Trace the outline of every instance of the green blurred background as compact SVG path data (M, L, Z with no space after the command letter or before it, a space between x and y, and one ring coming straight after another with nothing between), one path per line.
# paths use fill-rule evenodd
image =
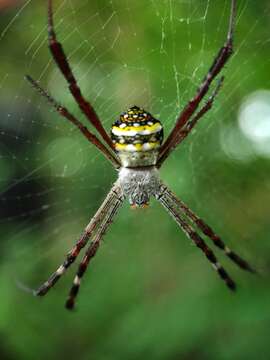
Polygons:
M161 176L180 197L215 229L229 245L253 264L260 271L256 277L240 270L215 248L217 255L239 286L236 294L230 293L197 248L184 235L154 200L148 210L130 211L128 203L122 208L83 281L76 310L71 313L64 309L64 303L76 269L77 263L45 298L36 298L21 289L22 284L34 288L41 284L58 266L104 198L116 176L110 165L80 134L50 109L44 101L23 80L24 73L29 73L77 116L84 121L48 51L46 36L46 1L0 1L0 213L1 228L0 277L1 289L0 312L0 359L7 359L232 359L269 359L270 303L270 240L270 146L270 6L267 0L256 1L239 0L234 56L225 69L226 81L213 109L171 157L161 170ZM167 135L179 111L194 93L226 35L230 1L217 0L93 1L55 0L55 25L84 93L91 101L107 129L123 110L134 104L142 106L163 121Z

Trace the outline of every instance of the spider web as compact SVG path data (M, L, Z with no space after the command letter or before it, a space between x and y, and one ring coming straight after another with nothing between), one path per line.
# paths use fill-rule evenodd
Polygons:
M0 132L0 182L1 232L3 248L2 269L10 274L10 278L34 284L44 280L55 269L101 202L116 177L114 171L98 151L91 145L69 124L52 111L44 99L35 94L23 78L24 74L30 74L58 100L87 125L87 123L68 91L66 84L52 60L47 47L46 7L43 1L10 1L11 7L0 4L1 17L0 34L0 105L1 109ZM123 0L89 1L55 0L55 22L58 38L62 43L85 97L91 101L107 130L123 110L135 104L143 107L163 122L167 135L183 105L192 97L226 36L229 12L229 1L211 0L173 0L129 1ZM161 172L164 180L193 208L222 231L227 222L238 241L252 248L251 235L241 233L255 213L242 208L239 198L243 184L242 175L244 171L252 180L254 185L264 183L264 189L270 188L266 176L259 168L260 161L266 161L270 154L269 141L270 135L266 123L270 116L269 76L265 76L265 69L269 68L270 39L267 29L270 7L266 0L256 5L252 1L240 0L238 6L235 54L225 71L226 81L213 109L179 149L168 160ZM118 272L124 271L127 262L136 263L130 253L139 251L139 263L142 267L146 258L154 253L158 264L164 251L163 241L159 233L167 233L175 239L167 253L166 266L179 245L179 234L172 223L157 205L153 204L153 208L147 211L147 216L130 212L126 204L104 243L105 260L97 260L95 273L102 273L102 261L120 261ZM190 269L188 257L195 269L203 264L193 265L199 259L186 247L186 267ZM261 105L265 107L259 119L260 129L256 135L252 115L260 113ZM232 202L239 210L231 213L227 210ZM157 225L153 229L149 224L156 224L156 218L162 219L162 227ZM143 239L156 239L142 246L137 243ZM180 259L173 255L171 270ZM267 212L267 205L262 208Z

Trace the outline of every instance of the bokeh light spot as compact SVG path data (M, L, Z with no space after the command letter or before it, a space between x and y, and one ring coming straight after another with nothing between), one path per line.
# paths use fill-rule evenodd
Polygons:
M254 151L258 154L263 155L269 157L270 155L270 91L266 90L261 90L253 93L246 97L243 102L240 108L239 113L238 120L240 129L246 138L252 142L252 146Z

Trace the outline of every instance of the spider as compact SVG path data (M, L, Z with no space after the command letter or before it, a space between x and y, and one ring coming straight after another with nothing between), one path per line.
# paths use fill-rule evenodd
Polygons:
M225 78L220 76L212 93L200 109L199 106L209 90L211 84L221 71L233 53L233 38L236 15L236 0L231 0L230 17L226 41L217 54L207 74L203 80L195 95L186 105L178 117L174 126L163 144L163 128L161 122L153 117L150 113L139 107L134 106L121 114L119 118L112 126L110 136L105 130L97 114L91 104L86 100L81 91L54 29L52 0L48 0L48 26L49 48L54 59L68 84L69 89L80 109L92 126L97 130L99 137L95 135L65 108L61 105L29 75L25 77L37 91L43 96L58 113L76 126L90 143L94 144L114 167L118 173L118 178L94 216L85 228L82 234L68 254L62 264L49 278L46 282L33 292L35 296L44 296L57 282L76 259L82 249L91 241L79 266L65 306L69 309L74 309L75 300L80 288L81 280L91 260L96 254L105 233L115 217L124 200L127 199L132 207L142 208L148 205L151 197L156 198L171 216L189 239L202 251L229 289L235 290L237 285L218 261L214 253L197 230L199 230L219 248L235 263L244 270L255 272L249 264L233 251L229 249L217 234L163 183L159 176L159 169L167 158L188 135L204 114L210 110Z

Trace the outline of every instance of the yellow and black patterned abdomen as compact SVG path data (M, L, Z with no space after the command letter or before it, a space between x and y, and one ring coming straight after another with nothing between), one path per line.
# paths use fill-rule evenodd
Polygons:
M136 106L134 106L127 111L121 114L119 119L112 126L111 135L116 151L121 152L144 152L153 150L159 148L163 139L163 128L160 122L154 118L151 114Z

